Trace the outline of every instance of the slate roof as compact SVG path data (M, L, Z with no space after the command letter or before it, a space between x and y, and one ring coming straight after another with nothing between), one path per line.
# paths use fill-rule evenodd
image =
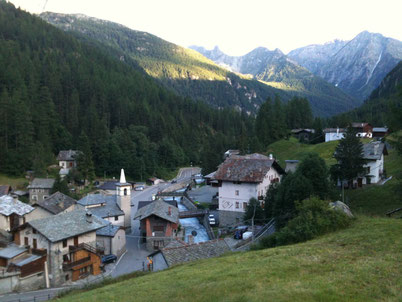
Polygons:
M76 204L76 200L60 192L56 192L44 200L39 202L39 201L34 204L46 210L55 215L60 213L67 209L73 205Z
M326 128L322 131L325 133L337 133L338 129L339 131L339 133L343 133L347 131L343 128Z
M101 236L114 237L118 231L121 227L119 226L114 225L110 223L108 225L102 228L97 230L96 233L97 236Z
M0 250L0 258L11 259L27 251L27 249L19 246L15 244L10 244L5 248Z
M43 189L49 189L53 188L54 182L55 184L55 179L47 178L35 178L32 182L28 187L28 189L38 188Z
M87 206L98 205L105 203L108 199L112 199L115 200L116 198L116 197L111 195L97 194L89 194L77 201L77 203L83 206Z
M226 159L219 167L215 174L215 180L256 183L262 182L265 176L272 166L279 174L283 174L285 172L274 159L270 159L266 156L256 153L252 154L243 156L238 155L234 155Z
M384 133L388 132L388 128L384 127L374 127L373 130L373 132L384 132Z
M224 239L217 239L196 244L186 245L188 244L183 245L183 244L179 242L178 246L172 247L167 246L160 251L164 257L169 267L178 264L186 262L215 257L217 257L225 253L230 251L230 248Z
M9 216L12 214L16 214L20 216L23 216L33 211L34 209L33 207L16 199L15 199L11 196L6 195L0 197L0 214L4 215L5 216Z
M355 122L351 124L351 127L354 128L361 128L366 126L370 124L367 123Z
M216 172L215 170L214 172L212 172L209 174L204 176L205 179L214 179Z
M11 190L11 187L8 185L0 185L0 196L7 195L8 195Z
M382 155L383 154L388 155L387 150L384 143L378 142L371 142L363 145L363 158L369 160L380 160Z
M157 216L161 218L169 221L173 223L177 223L179 218L179 211L177 207L172 206L166 202L162 200L156 200L151 203L139 209L135 215L134 219L140 218L139 219L141 220L150 216L153 215ZM169 210L170 207L171 215L168 214Z
M55 242L97 230L105 226L106 224L103 219L91 214L91 212L82 209L78 209L73 211L52 216L41 219L26 222L50 241ZM87 221L90 217L91 222ZM89 218L87 214L91 215Z
M138 206L137 210L146 206L155 201L139 201L138 204ZM164 199L164 203L165 202L174 207L178 207L177 202L177 200L168 200Z
M61 150L58 155L57 158L58 161L71 161L75 160L78 155L79 155L80 151L76 150Z
M118 182L119 181L106 181L108 182L104 182L102 185L98 186L99 189L106 190L116 190L116 186Z
M36 260L41 258L42 256L30 254L26 254L28 255L23 255L22 257L17 259L11 262L15 265L19 267L21 267Z
M315 133L315 130L314 129L304 128L299 128L297 129L293 129L292 128L291 133L296 134L303 132L311 133Z
M90 208L90 211L95 215L102 218L117 216L121 216L125 214L124 213L119 207L116 201L116 196L107 196L106 203L104 206L102 206Z

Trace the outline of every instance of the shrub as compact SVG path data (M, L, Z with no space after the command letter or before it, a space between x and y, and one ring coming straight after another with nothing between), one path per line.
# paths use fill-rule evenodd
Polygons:
M353 220L340 211L331 209L328 204L328 201L321 200L316 197L312 197L296 204L297 215L287 223L287 225L279 231L270 236L262 239L258 247L263 248L271 247L290 244L301 242L312 239L320 235L338 230L347 227L351 222Z

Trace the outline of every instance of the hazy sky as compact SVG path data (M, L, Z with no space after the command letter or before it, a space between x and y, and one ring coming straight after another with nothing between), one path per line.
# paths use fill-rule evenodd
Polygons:
M226 53L232 55L242 55L259 46L263 46L272 50L278 48L286 53L293 49L311 44L320 44L337 39L349 40L363 30L380 33L386 36L402 40L402 0L338 0L334 1L320 0L241 0L204 0L200 1L190 0L113 0L109 1L95 0L10 0L14 5L33 13L40 13L45 5L45 11L64 13L81 13L91 16L116 22L137 30L145 31L182 46L197 45L211 48L217 45Z

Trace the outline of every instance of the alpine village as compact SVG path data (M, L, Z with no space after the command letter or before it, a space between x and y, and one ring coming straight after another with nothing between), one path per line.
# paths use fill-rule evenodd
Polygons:
M244 301L402 301L402 120L402 41L364 30L349 41L340 40L298 48L285 54L278 49L257 48L242 56L228 56L217 47L211 50L199 46L183 47L166 41L150 33L130 29L122 25L81 14L31 13L6 0L0 0L0 301Z

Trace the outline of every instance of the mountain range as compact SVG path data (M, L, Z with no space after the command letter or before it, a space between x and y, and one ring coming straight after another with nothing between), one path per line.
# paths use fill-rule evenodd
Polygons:
M355 107L359 104L357 100L320 78L315 76L305 68L293 63L279 51L270 52L264 49L257 49L248 56L246 61L247 72L243 72L233 66L239 63L233 58L232 70L218 65L214 59L193 50L182 47L166 41L146 32L136 31L115 23L81 15L69 15L46 12L39 15L42 19L64 30L74 32L89 39L94 39L103 44L113 48L122 61L128 57L134 60L146 73L159 81L166 86L183 96L202 100L216 107L233 107L251 114L255 114L259 107L267 98L278 96L285 101L294 96L305 97L310 101L313 111L316 115L327 116L346 111ZM261 60L267 62L266 66L259 66L253 61L261 55L265 55ZM275 66L268 65L268 62L275 62Z
M367 99L371 93L380 83L383 79L402 59L402 42L391 38L385 37L380 34L363 31L350 41L341 41L337 40L333 42L320 45L312 45L296 49L289 53L288 57L308 69L316 75L321 77L336 86L352 96L361 100Z

